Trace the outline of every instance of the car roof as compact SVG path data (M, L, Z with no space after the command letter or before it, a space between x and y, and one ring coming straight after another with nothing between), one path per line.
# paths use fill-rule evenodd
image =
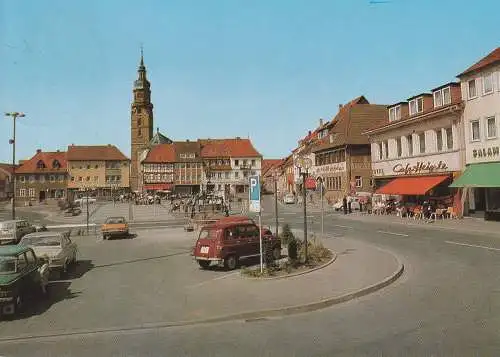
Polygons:
M11 256L20 254L30 250L30 248L25 246L19 245L11 245L7 246L4 246L0 247L0 256Z
M47 231L43 232L35 232L27 234L21 239L23 239L26 237L30 238L35 237L50 237L57 236L61 237L67 232L58 232L50 231Z
M251 218L243 216L228 216L230 217L225 217L218 220L217 222L213 223L203 226L203 228L210 229L221 229L238 225L239 224L254 224L255 226L255 221Z
M14 220L10 220L0 221L0 225L2 223L11 223L25 221L27 220L23 219L16 219Z

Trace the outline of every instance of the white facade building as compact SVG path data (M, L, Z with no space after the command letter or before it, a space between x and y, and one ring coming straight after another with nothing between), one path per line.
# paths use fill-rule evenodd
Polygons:
M464 174L457 181L456 186L465 188L465 195L467 199L467 208L473 213L478 211L484 214L486 219L500 219L500 49L499 47L458 76L461 82L462 96L465 106L463 119L465 146L465 160L466 168Z

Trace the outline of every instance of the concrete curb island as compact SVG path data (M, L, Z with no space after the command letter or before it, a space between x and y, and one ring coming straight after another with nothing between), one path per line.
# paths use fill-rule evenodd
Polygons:
M325 268L335 262L337 258L337 254L331 250L327 249L332 253L332 257L330 260L323 264L319 266L307 270L281 276L269 277L256 277L246 276L242 273L241 275L243 278L255 281L265 281L283 279L292 278L294 277L304 275Z
M404 265L397 256L391 253L397 261L398 267L394 272L382 280L376 283L346 294L331 297L314 302L298 305L277 308L243 312L204 319L195 320L147 323L133 326L86 329L35 334L24 334L26 335L0 337L0 343L28 340L47 339L60 337L81 336L106 333L117 333L161 329L159 328L164 328L183 327L237 321L265 320L269 318L273 318L289 316L304 313L317 311L370 294L386 287L396 281L404 273Z

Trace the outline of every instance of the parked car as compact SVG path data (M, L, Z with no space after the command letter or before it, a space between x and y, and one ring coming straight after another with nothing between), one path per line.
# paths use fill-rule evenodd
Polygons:
M79 207L69 207L71 208L67 208L64 213L64 216L69 217L80 215L82 211L81 210Z
M230 219L226 218L215 223L205 226L201 229L193 251L193 256L202 269L206 269L213 263L231 270L236 268L240 260L252 257L256 257L260 255L260 250L259 227L250 219L245 220L241 219ZM262 239L265 246L272 251L273 258L277 260L281 257L281 241L277 238L267 229L263 229Z
M360 210L360 199L361 198L357 197L348 196L347 199L348 202L351 202L351 211ZM343 199L341 199L336 202L336 203L332 205L332 207L335 211L339 211L343 210Z
M0 315L9 315L16 314L22 307L26 297L35 294L45 294L49 276L49 264L39 259L31 248L24 246L13 245L0 247Z
M36 231L36 227L35 227L25 220L20 219L18 220L12 220L0 222L0 244L7 243L13 243L15 244L19 242L21 238L25 235Z
M27 235L23 237L19 244L23 246L30 247L40 259L46 261L49 265L51 271L55 271L60 276L66 274L70 266L77 263L77 245L71 241L69 232L35 232Z
M296 201L296 199L294 195L292 194L286 194L284 197L283 202L286 204L294 204Z
M108 239L108 238L120 236L125 237L129 237L129 227L127 222L124 217L108 217L102 225L101 228L102 236L104 240Z
M86 205L88 201L88 204L92 204L96 203L97 199L93 197L89 197L85 196L83 197L81 197L74 200L74 204L82 206L82 205Z

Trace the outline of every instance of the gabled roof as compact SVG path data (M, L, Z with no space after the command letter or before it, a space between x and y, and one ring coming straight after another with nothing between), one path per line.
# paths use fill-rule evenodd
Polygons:
M34 173L41 172L39 173L48 172L67 172L67 165L66 152L44 152L38 149L37 152L31 159L24 161L22 165L16 169L16 173ZM58 162L60 167L54 167L54 163ZM41 164L43 164L44 168L40 168Z
M9 173L10 174L14 173L13 172L13 168L12 164L2 163L0 163L0 169L1 169ZM16 169L18 167L20 167L16 165Z
M472 72L479 71L487 67L496 63L500 62L500 47L497 47L497 48L487 55L474 64L458 75L457 76L457 77L461 77Z
M148 153L146 157L142 162L145 163L172 163L176 162L176 156L175 149L173 144L159 144L152 147Z
M157 130L155 134L153 136L149 143L150 146L153 146L161 144L171 144L173 141L169 138L159 132L159 128L157 128Z
M213 157L261 157L261 155L254 147L249 139L237 138L233 138L229 139L200 139L198 140L201 145L201 156L206 158Z
M281 165L281 163L285 160L283 159L263 159L261 165L261 175L264 176L268 171L272 171L273 168L276 168Z
M339 146L350 145L358 145L369 144L368 137L362 133L371 128L375 125L379 125L384 123L388 115L387 106L383 105L370 104L364 95L356 98L340 108L338 113L332 121L332 126L330 130L330 135L320 140L311 151L315 152Z
M201 144L197 141L176 141L173 143L176 159L176 161L180 162L185 161L201 161L200 153L201 149ZM187 158L183 157L181 158L180 154L185 154L188 153L192 153L196 154L194 158Z
M112 161L110 160L118 161L129 160L116 146L108 144L109 145L82 146L72 145L68 146L67 157L68 161L84 161L88 160L99 161Z

